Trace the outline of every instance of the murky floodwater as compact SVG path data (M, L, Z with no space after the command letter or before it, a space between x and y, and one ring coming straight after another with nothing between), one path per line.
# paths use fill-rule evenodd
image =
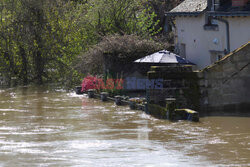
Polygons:
M172 123L168 121L155 119L139 111L132 111L125 107L117 107L111 103L102 103L98 100L87 99L86 97L80 96L60 90L46 88L36 88L0 89L0 166L94 166L123 166L127 167L138 166L193 166L250 166L250 118L215 117L203 118L200 123L193 123L184 121Z

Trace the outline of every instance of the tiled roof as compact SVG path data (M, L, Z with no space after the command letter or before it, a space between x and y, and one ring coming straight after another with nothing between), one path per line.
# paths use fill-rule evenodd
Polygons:
M185 14L186 13L199 13L203 11L207 8L207 0L186 0L184 1L179 5L173 9L169 12L168 11L167 16L168 14L170 15L176 13L176 14L181 13Z

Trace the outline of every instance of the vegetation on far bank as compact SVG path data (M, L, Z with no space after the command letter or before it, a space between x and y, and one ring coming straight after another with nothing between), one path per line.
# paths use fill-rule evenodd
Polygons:
M125 64L130 63L140 58L164 48L166 48L169 46L168 43L160 43L153 40L145 39L136 35L109 35L111 36L106 36L97 44L92 47L86 52L81 53L79 56L79 63L76 64L76 69L82 73L99 74L103 72L106 66L110 64L111 66L117 63L121 63Z
M1 0L0 5L0 74L9 80L14 77L17 78L18 84L24 84L35 83L42 84L48 82L59 82L70 85L75 82L79 82L83 74L90 73L101 73L103 62L103 53L109 52L120 59L125 59L130 61L146 55L166 46L154 40L162 36L164 20L162 17L162 12L175 5L179 1L133 0L54 0Z

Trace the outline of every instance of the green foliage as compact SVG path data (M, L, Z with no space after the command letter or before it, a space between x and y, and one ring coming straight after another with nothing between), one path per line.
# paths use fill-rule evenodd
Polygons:
M82 15L86 10L84 5L78 4L73 2L55 1L52 2L48 0L19 0L7 1L8 0L1 2L0 6L2 6L1 10L0 39L0 53L1 61L0 72L5 73L9 71L8 75L17 77L25 84L35 81L41 85L44 81L64 81L72 78L77 72L71 67L74 62L75 58L81 51L85 49L86 40L88 35L84 29Z
M162 43L157 42L134 35L111 35L103 38L101 42L94 46L86 52L83 52L79 57L79 61L77 64L77 69L83 73L87 73L98 74L103 73L104 68L109 69L115 65L119 64L127 64L132 62L137 59L153 53L160 50L164 49L168 47L167 43L162 44Z
M89 20L89 25L95 29L98 35L105 36L111 34L118 34L122 35L127 34L136 34L142 36L150 36L156 34L159 30L156 29L156 25L157 25L159 21L155 21L156 15L151 9L151 7L144 5L147 0L141 0L143 1L135 0L90 0L88 4L88 11L86 15Z
M41 84L45 82L60 82L66 84L71 84L79 81L80 75L75 67L79 60L78 55L89 50L94 45L100 42L106 36L113 34L118 34L122 35L131 34L135 34L144 38L150 38L161 31L158 25L157 15L149 4L147 0L91 0L87 1L83 0L57 0L53 1L47 0L0 0L0 73L4 74L7 78L17 77L20 84L27 84L34 82ZM93 68L99 69L102 59L97 59L98 64L92 64Z

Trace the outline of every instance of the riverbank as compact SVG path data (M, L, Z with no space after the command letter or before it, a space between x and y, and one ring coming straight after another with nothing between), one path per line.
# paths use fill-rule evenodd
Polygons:
M154 104L149 103L147 99L146 98L136 97L130 98L127 96L120 96L110 97L108 93L106 92L96 93L96 90L91 89L84 93L87 93L88 98L92 98L99 99L103 102L110 101L114 102L117 106L125 105L129 105L130 109L133 110L140 110L150 115L160 119L167 119L172 121L185 120L196 122L199 122L199 113L193 110L176 108L176 99L170 98L172 99L166 99L166 104L168 104L164 107ZM84 92L79 92L80 88L81 87L76 87L76 94L82 93Z

